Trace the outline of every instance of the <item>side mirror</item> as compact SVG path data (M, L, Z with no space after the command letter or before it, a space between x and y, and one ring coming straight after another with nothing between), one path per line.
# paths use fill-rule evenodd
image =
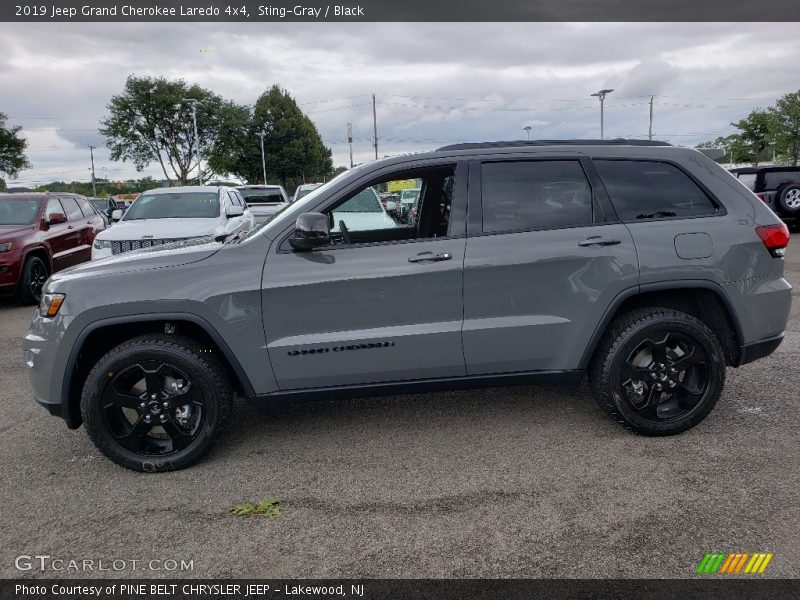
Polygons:
M114 221L118 221L122 219L123 215L123 211L119 209L117 209L112 211L111 215L111 219Z
M244 209L242 206L230 205L225 209L225 214L227 218L231 218L241 216L244 214Z
M45 222L47 225L51 225L62 224L67 222L67 218L65 214L61 213L51 213Z
M329 245L331 240L330 231L330 224L327 216L321 213L313 212L300 214L296 221L294 234L289 239L290 244L295 250L306 251L320 246Z

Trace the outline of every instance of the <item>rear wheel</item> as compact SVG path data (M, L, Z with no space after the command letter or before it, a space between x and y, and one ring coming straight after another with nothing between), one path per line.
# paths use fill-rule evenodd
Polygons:
M82 415L88 434L98 448L110 459L130 469L153 472L185 468L197 462L210 448L230 416L232 394L223 367L192 340L172 335L147 335L123 343L103 356L89 374L84 386L81 402Z
M790 217L796 217L800 216L800 184L792 184L784 187L778 194L777 201L777 205L780 215Z
M724 386L726 364L721 346L715 335L704 323L685 313L663 308L633 310L615 321L601 343L590 368L589 377L594 397L603 410L624 426L644 435L671 435L687 430L703 420L715 406Z
M20 276L17 288L16 295L18 303L27 305L39 303L41 296L44 284L49 276L49 270L45 262L40 258L36 256L29 256L25 261Z

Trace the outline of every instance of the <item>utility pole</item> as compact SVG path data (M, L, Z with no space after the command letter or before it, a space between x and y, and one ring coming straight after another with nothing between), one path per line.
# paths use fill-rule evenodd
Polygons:
M601 111L600 116L601 134L600 139L603 140L604 138L604 102L606 95L614 91L614 89L603 89L590 95L594 97L598 97L600 104Z
M374 135L374 139L375 159L378 160L378 144L377 125L376 102L376 95L372 93L373 115Z
M653 112L654 98L655 97L651 96L649 104L649 128L648 138L651 142L653 138Z
M530 140L530 133L532 129L532 127L530 126L526 126L522 129L526 132L527 136L527 140Z
M352 124L348 122L347 125L347 134L349 147L350 161L350 168L353 168L354 164L353 163L353 145L352 128Z
M196 106L203 103L197 99L186 98L181 100L184 103L188 103L191 105L195 144L198 175L198 184L203 185L202 171L200 161L200 149L196 115Z
M97 197L96 188L95 168L94 164L93 155L93 151L96 147L89 145L91 161L92 183L93 197Z
M261 152L263 173L264 185L267 185L267 179L265 157L264 140L266 133L263 131L259 132Z

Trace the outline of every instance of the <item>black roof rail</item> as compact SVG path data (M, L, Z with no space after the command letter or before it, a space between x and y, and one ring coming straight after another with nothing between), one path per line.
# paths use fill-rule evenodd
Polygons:
M461 143L444 146L437 149L439 151L472 150L477 149L492 148L538 146L565 145L619 145L642 146L672 146L669 143L660 141L640 140L618 138L614 139L601 140L585 139L553 140L531 140L485 142L465 143Z

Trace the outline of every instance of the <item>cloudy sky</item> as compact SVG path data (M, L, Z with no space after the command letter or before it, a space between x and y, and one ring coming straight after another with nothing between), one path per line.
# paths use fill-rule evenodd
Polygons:
M590 94L602 88L615 88L606 101L606 137L647 137L649 96L655 95L655 138L687 145L732 132L728 123L800 87L796 66L800 61L800 41L795 24L668 24L467 24L332 24L7 24L0 25L0 111L9 115L11 124L23 125L33 169L23 172L16 182L30 184L61 180L89 180L88 143L99 147L94 157L99 177L126 178L140 176L130 164L110 162L97 128L110 96L120 91L128 74L165 76L196 82L240 103L251 103L269 86L276 83L289 90L316 124L337 165L349 163L345 123L353 122L355 162L373 157L371 93L377 94L380 155L423 150L458 141L525 139L523 127L531 125L534 138L599 138L599 106ZM144 174L161 175L154 165Z

